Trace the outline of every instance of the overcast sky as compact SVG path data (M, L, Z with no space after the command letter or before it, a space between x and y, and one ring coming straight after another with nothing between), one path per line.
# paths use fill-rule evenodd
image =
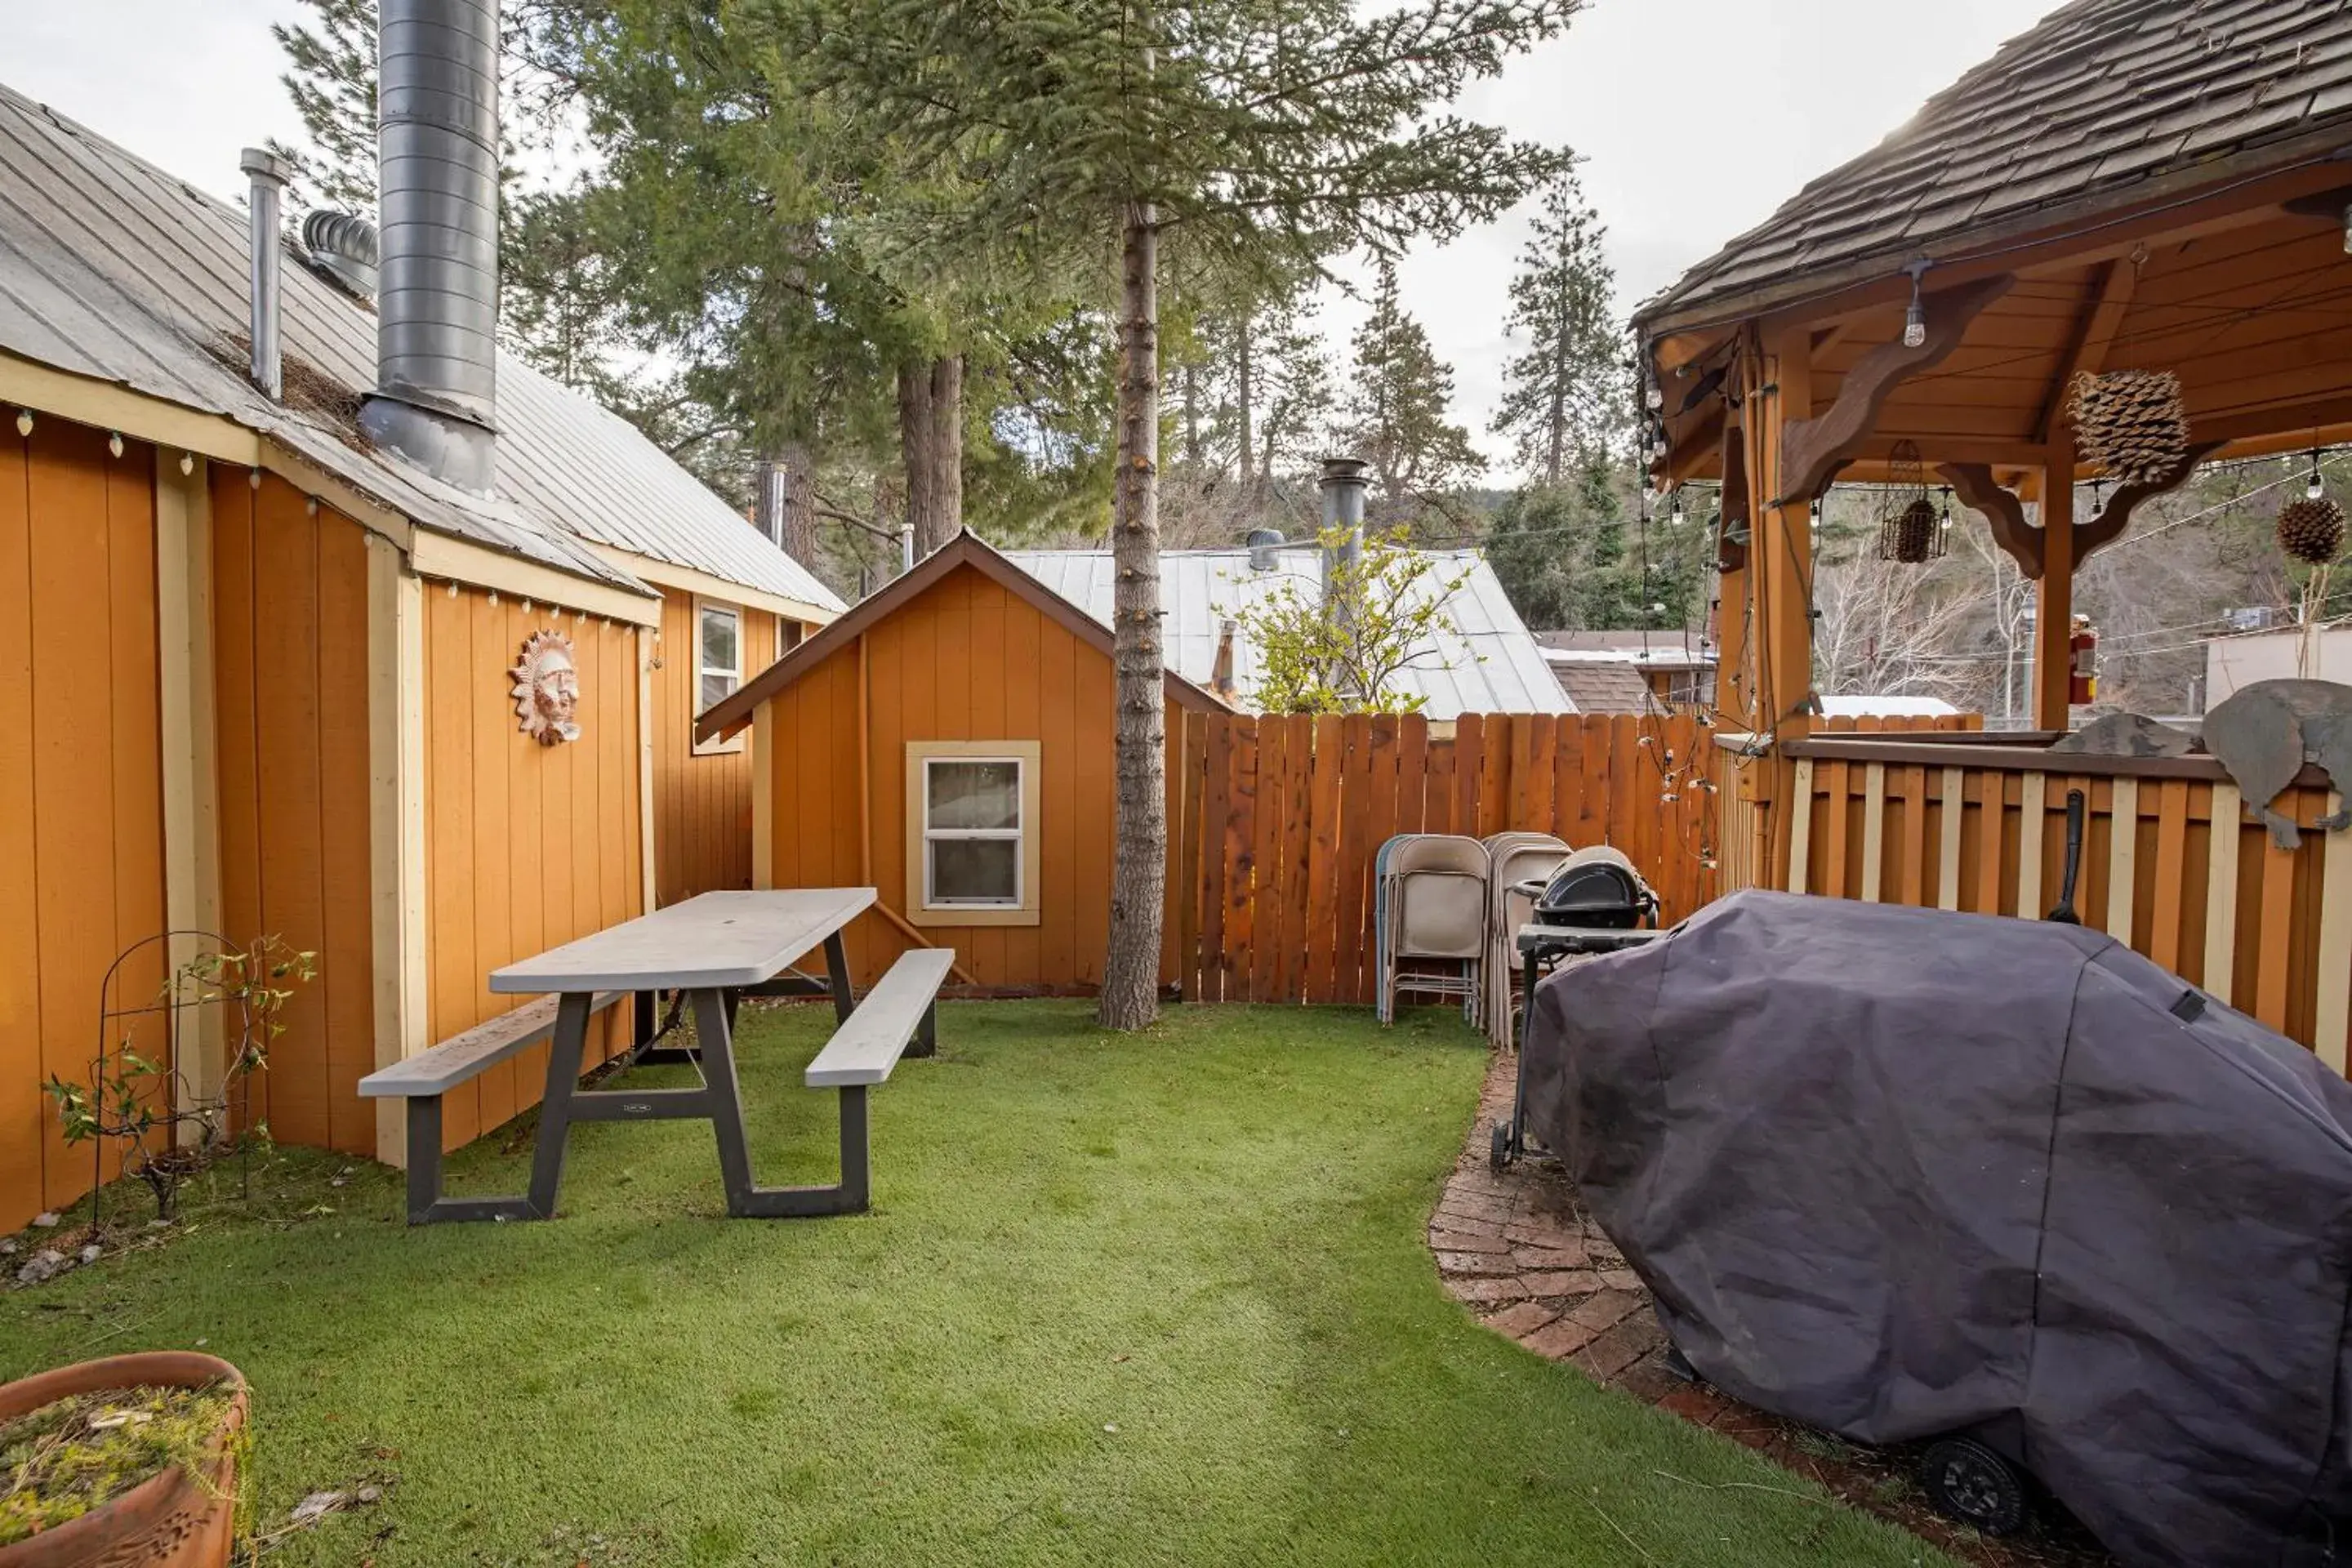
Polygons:
M1623 306L1629 307L1764 216L1810 178L1865 150L1907 118L1922 100L2058 4L2056 0L1594 0L1569 34L1473 92L1465 108L1524 137L1569 145L1585 156L1586 191L1607 224ZM268 24L297 15L299 0L5 0L7 45L0 78L197 185L232 197L241 190L237 150L270 136L297 137ZM1502 448L1485 434L1505 358L1505 292L1523 227L1517 217L1409 258L1401 271L1404 300L1456 373L1456 416L1497 457ZM1344 300L1326 311L1328 329L1342 341L1360 311Z

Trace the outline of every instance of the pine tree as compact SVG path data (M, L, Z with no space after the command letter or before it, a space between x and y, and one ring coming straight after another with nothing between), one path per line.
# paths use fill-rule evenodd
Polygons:
M1450 420L1453 369L1437 359L1423 327L1402 306L1394 261L1384 256L1378 262L1370 318L1357 337L1352 395L1348 410L1346 432L1358 455L1372 464L1380 492L1373 509L1383 525L1415 525L1484 467L1466 430Z
M309 143L300 150L272 140L268 149L291 163L297 172L291 193L298 206L334 208L372 216L377 202L377 0L300 0L311 14L311 24L272 23L271 35L285 53L289 68L279 79L292 99Z
M1155 1016L1165 867L1164 747L1159 581L1160 294L1161 255L1257 283L1318 270L1327 256L1364 244L1390 248L1493 216L1559 166L1559 155L1444 111L1464 87L1565 26L1581 0L1423 0L1360 18L1344 0L1206 0L1164 7L1149 0L772 0L803 18L798 53L869 127L868 142L893 149L929 206L908 214L909 251L955 268L991 263L1014 276L1097 277L1105 253L1116 251L1121 370L1114 515L1117 822L1111 932L1099 1013L1106 1026L1133 1029Z
M1505 365L1506 390L1491 429L1513 439L1520 467L1546 485L1559 486L1575 462L1618 449L1630 426L1632 389L1622 336L1611 313L1614 275L1602 252L1606 231L1586 201L1572 167L1549 184L1512 284L1506 334L1528 345Z

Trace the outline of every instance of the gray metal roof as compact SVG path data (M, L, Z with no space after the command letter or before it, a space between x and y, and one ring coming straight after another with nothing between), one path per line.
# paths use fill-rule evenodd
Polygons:
M1569 713L1575 710L1482 553L1472 551L1419 551L1428 563L1413 591L1426 601L1446 580L1468 573L1447 604L1449 626L1399 680L1402 695L1426 698L1422 712L1432 720L1450 721L1466 712ZM1280 548L1272 572L1254 571L1248 550L1170 552L1160 561L1165 658L1170 668L1199 685L1209 684L1223 620L1240 607L1256 604L1285 581L1311 599L1322 593L1324 562L1318 547ZM1007 558L1107 626L1111 623L1114 595L1112 554L1106 551L1006 551ZM1244 703L1251 703L1257 679L1257 656L1244 637L1237 640L1234 679Z
M1732 311L1760 291L1885 258L1888 269L1955 237L2087 200L2136 200L2151 183L2269 145L2324 134L2352 121L2352 7L2329 0L2074 0L2002 47L1869 152L1810 184L1765 222L1698 265L1634 314L1639 324L1716 307ZM1888 50L1911 47L1900 26L1889 26L1881 39Z
M350 419L359 394L373 384L375 322L372 311L299 263L284 268L282 334L287 356L287 401L274 405L248 384L230 340L247 330L247 244L243 212L178 180L41 105L0 86L0 351L246 425L421 525L597 580L642 589L635 577L604 562L583 541L618 548L837 613L841 601L624 420L502 352L499 363L499 495L487 499L455 489L368 449Z

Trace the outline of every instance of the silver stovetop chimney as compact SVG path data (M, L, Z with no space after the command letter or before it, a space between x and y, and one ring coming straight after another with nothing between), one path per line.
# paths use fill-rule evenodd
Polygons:
M249 374L256 385L274 401L282 397L282 362L280 346L282 195L291 172L284 160L264 149L247 148L242 151L240 168L248 177L248 321Z
M380 263L377 389L363 401L360 420L370 438L444 480L475 492L488 492L493 482L499 160L498 121L498 0L381 0L379 27Z

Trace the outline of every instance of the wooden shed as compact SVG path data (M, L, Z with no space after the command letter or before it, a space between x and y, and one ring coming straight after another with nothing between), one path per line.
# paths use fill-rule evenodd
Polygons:
M0 312L0 727L21 741L0 754L0 1228L78 1198L91 1181L91 1152L65 1146L42 1082L88 1078L100 1035L100 983L117 954L168 930L279 939L320 954L252 1092L251 1112L278 1141L401 1161L401 1121L355 1095L359 1078L509 1009L485 983L497 965L643 912L659 898L751 881L751 759L693 742L694 710L841 605L828 592L622 421L501 355L496 489L480 495L437 482L372 444L352 414L374 375L377 318L305 247L277 235L284 382L275 397L247 376L248 216L0 88L0 264L12 307ZM513 672L530 642L553 633L569 641L577 737L544 743L521 722ZM536 1101L542 1055L498 1068L449 1100L446 1141L460 1145ZM219 1032L200 1017L185 1038L137 1037L201 1092L221 1075ZM121 976L121 999L149 999L191 943L150 948ZM603 1047L625 1044L629 1019L614 1019Z
M968 531L782 658L702 716L697 734L712 741L751 731L755 880L760 887L876 886L881 900L850 933L850 954L863 984L912 946L953 947L963 985L1027 993L1086 992L1099 984L1108 937L1113 860L1113 679L1110 630ZM1171 671L1164 680L1171 736L1181 735L1183 714L1227 710L1210 692ZM1169 921L1167 974L1173 979L1176 921ZM1171 767L1171 801L1182 782Z

